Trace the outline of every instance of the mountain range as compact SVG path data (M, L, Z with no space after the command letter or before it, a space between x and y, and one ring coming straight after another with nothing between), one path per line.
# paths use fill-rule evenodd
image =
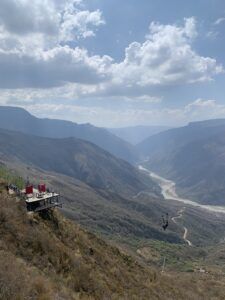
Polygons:
M0 125L2 136L5 141L1 147L9 146L6 141L17 143L7 149L7 154L17 149L22 150L14 154L24 161L28 158L33 165L80 179L92 186L124 193L133 193L146 189L145 180L137 175L137 171L123 161L115 158L123 159L134 165L141 160L148 161L145 165L153 171L176 182L179 194L201 203L212 204L225 204L225 187L224 147L225 119L219 119L194 122L182 127L171 129L164 127L139 126L127 128L111 129L111 132L103 128L99 128L89 124L78 124L67 121L36 118L24 109L12 107L0 107ZM10 137L3 137L7 129ZM135 146L128 142L135 144L139 140L143 140ZM148 182L146 186L154 186ZM3 148L0 152L5 153ZM14 135L13 131L19 133ZM20 132L27 135L20 135Z
M117 158L99 147L89 142L74 138L56 139L33 136L17 132L0 129L0 161L7 164L12 170L18 169L18 173L24 178L29 177L29 181L38 183L38 178L43 178L43 182L49 182L53 189L61 193L65 202L63 206L63 211L68 217L97 232L112 236L120 232L120 236L143 237L152 237L173 242L182 242L178 235L169 230L165 234L161 232L161 218L160 214L170 210L163 203L158 205L156 202L161 198L160 189L156 183L150 178L136 168L125 161ZM148 193L150 197L145 204L137 195L141 192ZM157 207L157 213L154 213L154 206ZM150 216L154 216L153 221Z
M64 215L88 229L101 235L110 240L125 244L130 248L134 243L142 245L149 240L163 241L174 244L183 244L182 233L182 227L173 223L170 218L177 215L183 204L169 202L161 197L160 189L154 182L128 163L113 156L91 143L73 138L67 139L52 139L26 135L16 132L7 131L2 129L0 133L0 161L25 179L28 177L30 182L37 184L44 182L52 189L63 196L63 210ZM223 234L224 225L218 219L214 220L210 215L205 223L207 212L203 212L187 209L185 214L188 227L192 227L191 241L196 245L202 245L218 242ZM162 231L162 216L167 213L170 217L169 226L166 231Z
M145 164L153 171L167 178L175 181L177 185L177 189L182 196L189 197L201 203L210 204L225 204L225 120L213 120L190 123L189 125L175 129L171 129L148 138L137 146L137 150L141 152L143 156L147 161Z
M35 117L25 110L21 108L16 107L0 106L0 128L6 129L14 131L18 131L27 134L34 135L43 137L56 138L63 138L74 137L82 139L93 143L114 155L118 157L133 163L137 160L138 156L134 147L127 142L114 135L107 130L103 128L99 128L94 126L90 124L77 124L69 121L50 119L43 119Z
M129 298L142 299L190 299L215 299L223 294L224 280L219 277L224 271L224 219L222 215L216 214L181 203L163 199L159 186L151 179L134 166L100 147L95 143L72 136L66 137L46 137L46 132L39 133L32 127L28 128L21 126L10 128L11 119L6 120L0 131L0 261L1 266L0 277L5 286L3 299L10 299L10 290L22 299L35 293L48 299L59 297L63 299L73 299L71 295L85 299L101 299L105 297L119 299ZM195 123L179 128L167 130L149 137L135 147L134 153L140 153L144 164L150 169L176 181L179 193L196 197L204 203L217 203L199 196L213 196L218 190L218 184L223 184L223 169L225 120L215 120ZM16 177L20 183L27 178L36 185L43 181L49 187L62 195L63 205L61 211L66 219L57 211L45 213L38 215L26 214L24 202L6 194L5 184ZM164 231L161 223L168 214L168 228ZM159 272L166 260L166 275ZM198 274L202 267L205 273L203 278ZM188 246L186 238L192 243L192 247ZM26 285L27 278L31 278L30 284ZM204 194L203 189L208 187L208 192ZM198 181L198 189L193 185ZM17 120L18 112L17 108L15 114ZM0 298L3 293L0 287ZM204 180L209 180L206 186ZM213 288L209 285L213 281ZM112 246L107 245L108 240Z
M133 145L135 145L143 141L147 138L151 136L161 132L169 129L169 127L165 126L130 126L132 127L112 128L108 128L109 131L120 138L128 142Z
M83 182L96 189L100 189L124 195L134 195L142 190L153 190L158 191L157 185L149 178L141 173L134 167L127 162L114 156L92 143L79 139L73 137L69 138L59 139L47 138L29 135L18 132L0 129L0 152L1 158L14 159L23 163L40 168L47 171L52 171L78 179Z
M173 242L182 242L179 236L170 231L165 234L161 232L161 219L160 214L168 211L168 207L158 205L158 211L156 215L153 208L157 200L161 199L160 188L148 177L126 161L116 157L93 143L73 137L63 138L49 138L36 135L32 135L10 130L0 129L0 159L13 169L17 167L19 172L25 178L28 176L34 182L41 177L44 182L49 181L53 188L63 194L66 203L63 207L64 213L72 219L91 229L109 236L116 236L118 231L123 236L134 238L138 236L142 239L146 237L152 237ZM142 192L149 193L150 199L145 203L135 196ZM10 124L9 120L5 120L5 125ZM155 215L153 221L150 217ZM32 131L31 127L28 131ZM16 109L16 116L18 112Z

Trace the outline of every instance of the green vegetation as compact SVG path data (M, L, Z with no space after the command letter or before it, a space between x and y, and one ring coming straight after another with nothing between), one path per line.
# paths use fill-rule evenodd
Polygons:
M139 248L139 244L144 247L149 240L156 240L168 242L174 244L185 244L182 238L184 231L182 226L188 227L188 237L194 246L212 246L219 242L224 236L225 221L224 217L219 215L210 213L190 207L186 207L183 218L178 220L178 226L172 222L171 218L177 215L183 204L166 201L152 195L143 194L136 198L129 197L125 198L120 195L106 191L94 189L80 181L68 176L66 177L61 174L50 173L36 168L19 163L17 166L14 162L8 167L11 169L15 168L17 173L25 178L29 176L30 181L36 184L43 181L51 188L60 193L63 197L63 213L68 217L88 230L98 234L107 239L116 241L119 244L125 244L135 252ZM165 231L162 230L162 214L169 213L169 228Z
M184 272L193 272L199 264L200 266L204 259L207 254L202 248L192 247L187 247L187 245L172 244L161 241L152 240L139 249L138 253L146 260L150 264L154 264L159 267L162 266L165 257L166 262L166 266L167 270L174 270Z
M156 295L170 295L166 284L161 284L161 278L155 272L142 267L136 263L133 258L108 245L102 240L84 230L63 218L56 210L40 215L27 214L22 202L17 202L3 192L0 196L0 262L1 266L0 277L0 299L8 300L17 299L106 299L157 299ZM174 296L179 299L182 293L178 291L173 291Z
M91 299L154 299L191 299L195 300L204 299L222 299L225 292L225 285L224 278L205 275L203 278L197 272L190 274L186 272L171 272L167 269L164 275L160 273L161 268L144 266L125 251L118 250L115 246L111 246L99 238L66 219L56 210L40 214L27 214L23 201L18 201L13 197L9 197L4 189L6 183L2 182L0 198L0 300L11 300L45 300L62 299L66 300ZM172 255L182 253L182 246L156 241L152 241L150 246L156 251L165 251L172 263ZM192 266L187 263L185 267L187 271L192 270Z
M6 166L2 165L0 165L0 178L5 181L5 182L9 184L13 184L17 186L19 189L23 189L25 185L25 183L22 177L15 173L15 171L10 171Z

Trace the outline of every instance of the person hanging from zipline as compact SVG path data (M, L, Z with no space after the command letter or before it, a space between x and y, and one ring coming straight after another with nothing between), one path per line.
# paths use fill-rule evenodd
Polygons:
M165 218L163 214L162 217L162 227L164 231L166 230L169 224L168 219L168 214L167 212Z

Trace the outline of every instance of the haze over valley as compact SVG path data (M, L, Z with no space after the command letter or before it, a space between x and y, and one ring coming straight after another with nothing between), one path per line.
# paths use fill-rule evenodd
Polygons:
M99 147L100 140L105 138L107 130L89 125L85 132L94 130L99 134L96 142L81 139L73 134L69 137L67 122L54 120L38 119L29 114L24 110L7 107L0 107L0 114L5 117L0 120L0 149L1 169L27 179L37 185L40 181L45 182L53 189L63 195L63 207L60 212L67 218L80 224L85 228L104 238L114 245L127 252L148 268L160 268L164 257L167 257L167 271L183 272L187 270L196 271L203 266L213 274L223 271L223 258L219 253L223 253L224 230L225 222L224 216L225 210L220 207L224 204L223 190L218 190L218 185L223 185L222 178L215 179L215 183L210 185L209 177L217 175L217 165L216 161L220 159L220 172L222 172L222 145L225 120L205 121L151 135L147 139L136 145L129 144L129 153L135 153L136 159L130 164L130 156L125 160ZM46 122L59 124L61 133L48 130L44 130ZM167 213L169 217L169 225L167 230L162 230L162 215L164 219ZM182 201L176 193L187 196L189 200ZM189 145L196 145L205 151L197 153L196 148ZM199 174L204 181L196 187ZM21 114L29 117L29 127L26 119L20 119ZM211 255L212 251L218 252L213 261ZM84 126L70 123L71 128ZM219 260L222 264L220 268L215 266ZM113 143L116 138L110 133ZM171 179L176 182L176 189L172 183ZM160 179L160 175L164 176L168 180ZM210 168L210 172L205 172L206 168ZM188 174L194 179L188 180ZM202 260L202 253L204 253L204 264ZM159 173L155 176L151 171ZM211 189L206 193L206 187ZM220 200L215 196L220 194ZM171 182L170 188L167 183ZM209 205L198 205L200 203Z
M225 71L225 5L223 0L187 1L144 0L140 2L129 0L88 1L84 0L1 0L0 5L0 300L216 300L223 300L225 293L225 106L224 93Z

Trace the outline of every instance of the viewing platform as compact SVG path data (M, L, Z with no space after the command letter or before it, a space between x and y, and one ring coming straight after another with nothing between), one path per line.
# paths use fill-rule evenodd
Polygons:
M57 207L62 207L62 203L60 201L60 194L54 192L46 191L46 189L45 185L39 185L37 190L32 186L27 186L25 190L20 191L25 195L25 200L28 212L38 212L52 208Z

